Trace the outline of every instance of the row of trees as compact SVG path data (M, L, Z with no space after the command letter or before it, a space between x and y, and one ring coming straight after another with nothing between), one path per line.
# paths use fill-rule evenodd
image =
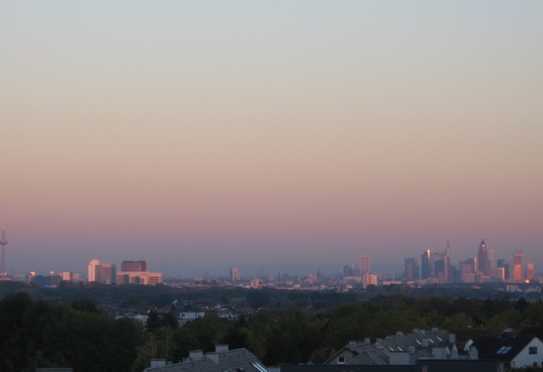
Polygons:
M115 320L102 313L91 302L77 301L69 305L55 304L39 301L34 301L26 294L20 293L4 298L0 303L0 371L10 372L33 371L38 367L57 367L68 366L79 372L108 371L130 371L133 363L143 342L143 328L130 320L125 319Z

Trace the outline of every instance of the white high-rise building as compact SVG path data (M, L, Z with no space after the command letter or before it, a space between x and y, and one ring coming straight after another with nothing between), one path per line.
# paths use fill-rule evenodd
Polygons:
M89 283L94 282L96 282L97 278L97 270L101 263L99 259L93 259L89 262L88 267L88 281Z
M230 271L230 276L231 282L236 283L234 282L239 282L241 279L240 269L237 267L232 267Z

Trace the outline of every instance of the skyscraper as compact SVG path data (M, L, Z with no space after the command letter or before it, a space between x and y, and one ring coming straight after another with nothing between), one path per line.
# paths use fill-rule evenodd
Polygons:
M414 257L409 257L411 258L406 258L404 262L404 280L407 282L415 281L419 279L420 277L419 273L420 271L419 264L416 258Z
M232 283L235 283L240 281L241 280L240 269L237 267L232 267L230 271L230 278Z
M360 259L360 276L362 285L365 289L369 284L370 279L370 258L366 256L361 256Z
M462 282L467 283L472 283L476 282L477 259L475 258L470 258L466 260L465 260L460 263L460 278Z
M526 266L526 280L530 281L530 282L534 281L535 277L535 270L536 272L535 264L532 262L528 262Z
M8 244L6 233L3 229L0 234L0 250L1 248L0 257L0 275L7 275L6 254L6 247Z
M370 258L366 256L362 256L361 258L360 256L360 273L362 277L365 275L370 273Z
M343 275L344 277L348 277L353 276L353 271L354 273L353 267L350 265L345 265L343 268Z
M489 248L485 240L482 240L479 246L477 257L478 259L478 270L479 274L487 277L491 277L495 276L495 256L493 248Z
M431 278L433 273L432 266L433 266L432 261L432 253L430 249L428 249L424 251L424 252L421 256L421 279L427 279Z
M108 263L103 263L98 259L92 259L88 265L88 282L91 283L112 284L116 284L116 265Z
M116 266L115 264L107 263L102 263L97 267L96 278L96 282L98 283L111 285L116 283Z
M513 281L519 283L524 281L524 275L523 262L524 252L521 250L517 250L514 255L513 260L512 277Z
M99 259L93 259L89 262L88 267L88 274L87 279L89 283L97 282L96 281L96 276L97 278L96 272L97 274L97 268L101 263Z
M439 252L435 253L432 257L433 267L433 276L437 279L442 283L448 283L450 280L450 259L446 251L444 252Z

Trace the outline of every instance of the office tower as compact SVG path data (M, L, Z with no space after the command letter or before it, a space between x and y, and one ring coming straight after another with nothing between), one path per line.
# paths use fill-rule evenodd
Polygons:
M424 252L421 256L421 279L427 279L431 278L433 273L432 268L433 264L432 263L432 253L430 249L428 249L424 251Z
M378 284L379 279L377 274L375 274L367 273L366 275L365 273L363 280L363 284L364 288L366 288L371 285L373 286L377 286Z
M88 267L88 276L87 278L89 283L91 283L96 282L96 278L97 268L101 263L99 259L93 259L89 262Z
M136 260L132 261L128 260L124 260L121 264L121 270L115 274L115 278L116 284L121 285L135 284L136 285L156 285L162 283L162 273L156 272L149 272L146 260Z
M361 256L363 257L360 257L360 274L362 278L365 275L370 273L370 261L369 257L365 256Z
M515 282L519 283L524 281L523 259L524 254L522 250L517 250L513 258L512 279Z
M231 282L235 283L240 281L241 280L240 269L237 267L232 267L230 271L230 278Z
M477 257L478 259L478 271L480 275L488 277L493 277L495 274L495 252L493 248L489 248L485 240L482 240L479 246Z
M121 271L124 272L146 272L147 270L147 262L144 260L138 260L134 261L126 260L121 262Z
M526 280L530 281L530 282L534 281L535 277L535 264L532 262L528 262L526 266Z
M353 267L349 265L345 265L343 268L343 276L345 277L349 277L353 276L353 271L354 273Z
M92 259L88 265L88 282L90 283L111 284L115 284L116 280L116 265L108 263L103 263L97 259Z
M448 283L450 280L449 272L450 274L450 259L447 252L439 252L433 254L432 258L433 266L433 276L437 279L442 283Z
M152 272L148 271L142 272L121 272L116 273L116 285L157 285L162 283L162 273L158 272Z
M467 283L472 283L476 282L477 261L476 258L470 258L466 260L465 260L460 263L460 278L462 282Z
M7 275L6 254L6 248L8 244L6 233L3 229L0 234L0 250L1 248L0 257L0 275Z
M420 270L418 262L416 258L412 257L408 258L406 258L404 262L404 280L408 282L416 281L419 280L420 276L419 274Z
M363 287L365 288L369 285L369 281L373 279L373 277L370 277L370 261L369 257L365 256L361 256L360 259L360 265L359 263L360 271L360 276Z
M510 280L511 276L510 270L510 266L505 259L500 259L498 260L497 261L497 268L498 278L502 281L506 281Z
M96 282L98 283L111 285L116 283L116 267L114 264L106 263L102 263L97 267L96 276Z

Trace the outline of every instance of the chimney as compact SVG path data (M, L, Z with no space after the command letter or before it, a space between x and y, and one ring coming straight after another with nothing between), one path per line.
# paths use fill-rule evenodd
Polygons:
M193 360L194 361L202 360L204 356L204 354L202 350L194 350L189 352L189 359Z
M229 345L225 344L219 344L215 345L215 352L218 353L224 353L229 351Z

